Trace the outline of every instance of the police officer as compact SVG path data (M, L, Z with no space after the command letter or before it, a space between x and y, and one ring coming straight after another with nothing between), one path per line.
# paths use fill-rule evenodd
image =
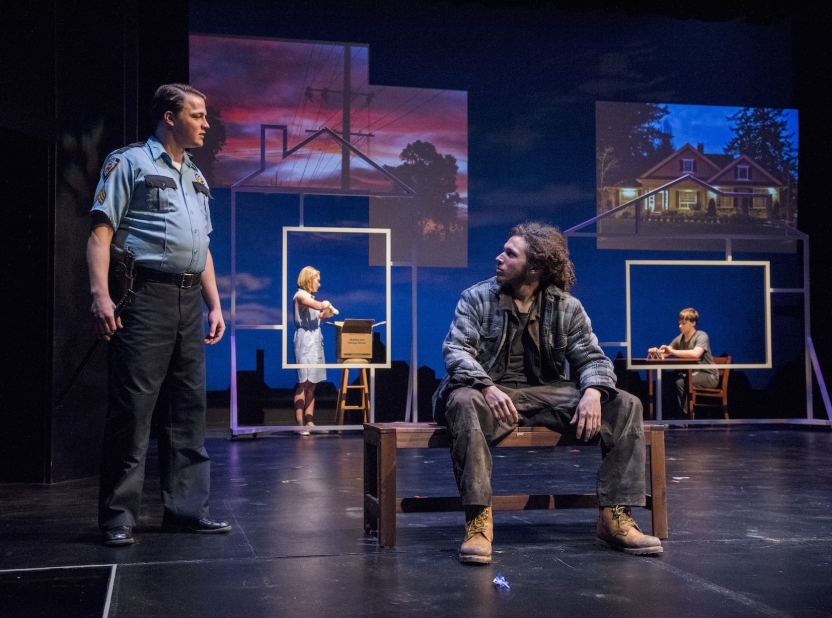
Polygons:
M227 522L214 520L209 515L210 462L204 446L205 424L205 345L218 343L225 330L208 235L212 230L209 209L209 187L185 150L202 146L207 128L205 95L184 83L159 86L150 104L155 133L146 141L111 152L103 166L92 210L92 230L86 247L92 298L91 310L98 334L109 341L109 399L102 458L98 521L107 546L125 546L133 543L133 530L139 514L152 414L164 383L171 403L164 406L159 439L159 462L163 507L163 531L224 534L232 528ZM118 316L109 289L110 244L135 252L136 276L133 299ZM208 307L208 335L204 335L202 301Z

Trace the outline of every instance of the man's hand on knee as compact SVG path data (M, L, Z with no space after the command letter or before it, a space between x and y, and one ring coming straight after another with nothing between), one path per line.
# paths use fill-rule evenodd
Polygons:
M576 434L577 438L587 441L594 437L600 431L601 421L601 392L593 388L587 388L584 393L569 424L576 424Z
M483 395L496 420L510 425L517 424L519 415L510 397L505 393L495 386L489 386L482 390Z

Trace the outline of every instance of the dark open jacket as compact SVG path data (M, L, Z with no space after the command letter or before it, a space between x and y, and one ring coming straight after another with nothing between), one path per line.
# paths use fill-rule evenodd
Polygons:
M509 329L508 316L511 309L510 299L502 293L493 277L464 290L455 310L455 316L443 345L443 355L447 374L440 384L433 398L434 418L438 423L445 424L445 408L448 396L455 388L466 387L482 388L494 384L487 373L504 352ZM546 383L565 379L565 361L569 362L571 374L582 394L589 387L595 387L603 392L603 402L616 396L615 377L611 361L604 355L592 330L590 321L580 302L574 297L551 284L542 292L538 339L540 347L541 375Z

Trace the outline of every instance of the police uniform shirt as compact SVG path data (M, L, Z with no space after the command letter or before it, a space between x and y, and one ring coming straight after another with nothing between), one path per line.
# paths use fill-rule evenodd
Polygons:
M208 201L210 197L209 189L203 177L186 152L179 171L174 165L169 155L155 137L150 137L146 143L139 143L114 151L106 159L96 191L92 212L93 226L103 223L111 225L119 237L125 237L124 246L134 250L137 265L169 273L202 272L206 263L209 241L208 235L212 230Z

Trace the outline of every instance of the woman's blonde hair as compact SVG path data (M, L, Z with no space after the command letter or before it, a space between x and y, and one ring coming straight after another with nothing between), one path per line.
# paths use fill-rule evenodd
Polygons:
M297 286L302 289L310 293L312 292L312 282L316 277L320 275L320 271L311 266L305 266L299 273L297 281Z

